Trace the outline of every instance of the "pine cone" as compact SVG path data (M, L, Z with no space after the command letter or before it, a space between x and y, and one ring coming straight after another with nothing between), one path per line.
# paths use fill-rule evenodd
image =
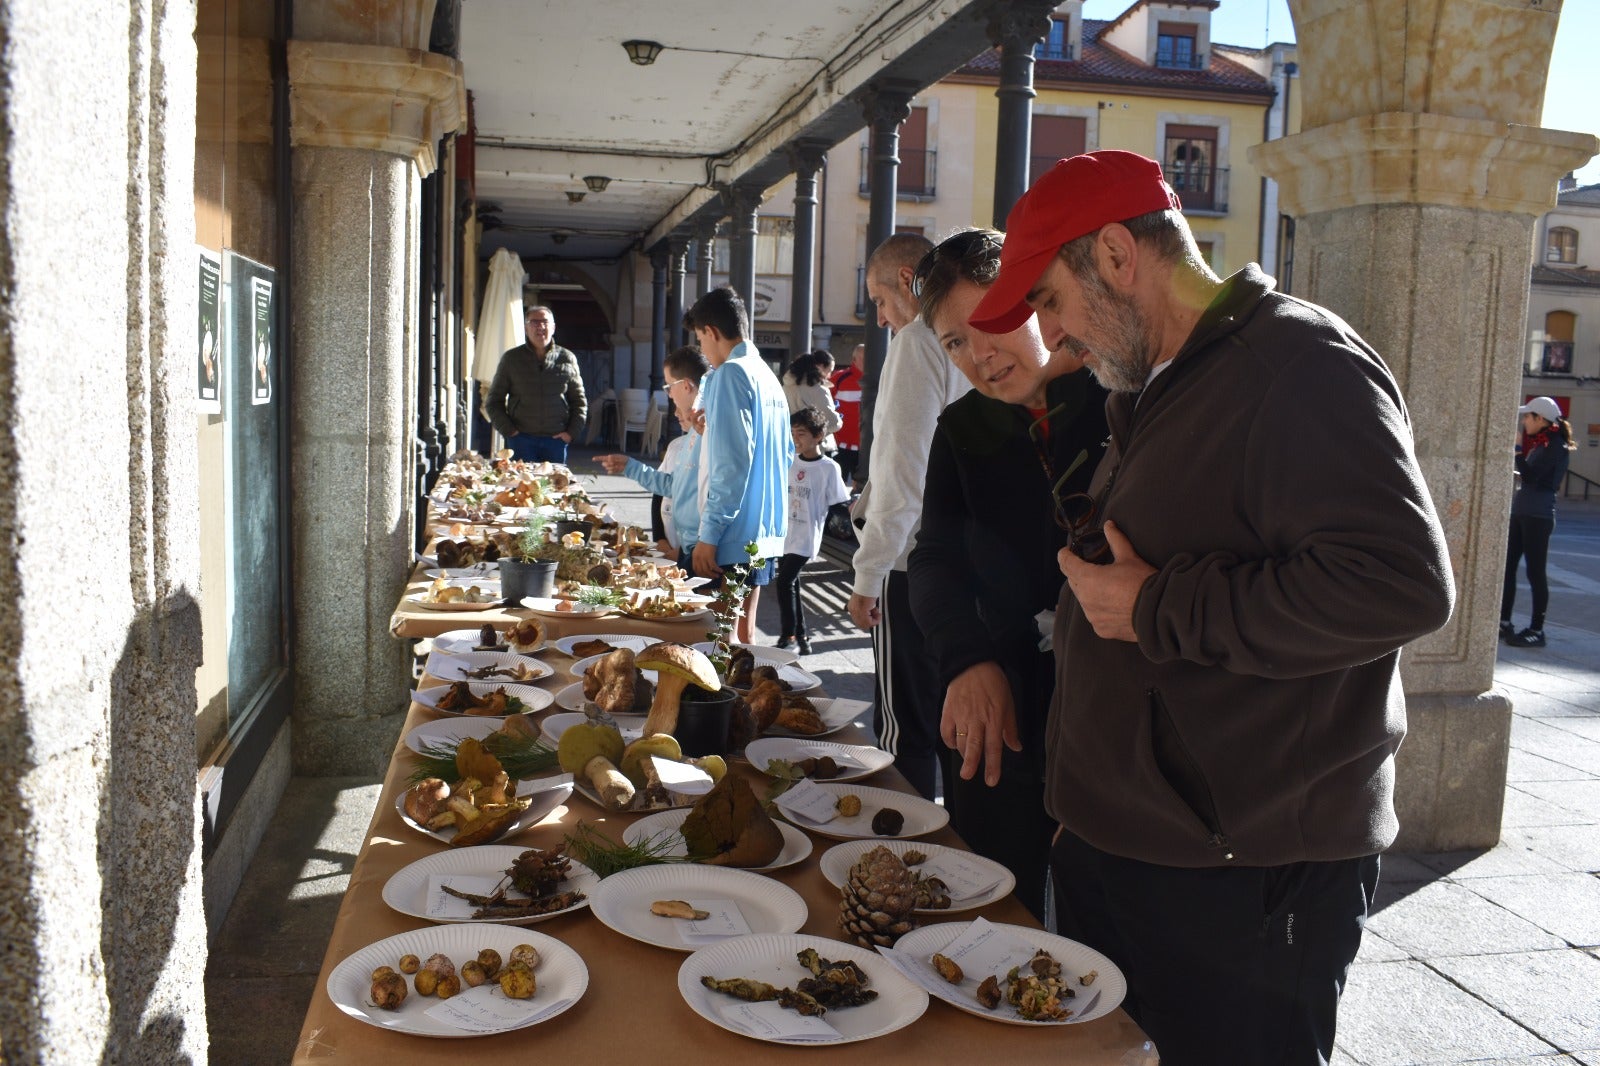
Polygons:
M846 939L863 947L892 946L897 939L913 929L916 923L913 915L917 894L914 876L897 855L880 845L862 856L850 869L843 891L839 924Z

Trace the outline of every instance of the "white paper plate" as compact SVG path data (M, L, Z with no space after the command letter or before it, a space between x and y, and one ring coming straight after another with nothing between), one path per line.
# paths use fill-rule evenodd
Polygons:
M863 763L863 767L841 767L842 772L827 781L846 782L862 779L893 764L894 756L878 748L862 745L849 745L808 738L774 737L761 737L747 744L744 757L756 768L763 771L771 759L784 759L791 763L808 757L830 755L837 757L844 755L852 756Z
M560 774L518 782L517 793L518 797L531 797L531 805L521 813L502 834L489 843L503 841L537 824L563 804L572 794L572 774ZM417 831L447 844L454 839L457 831L453 826L440 830L430 830L407 815L404 808L407 791L402 791L395 798L395 808L404 823Z
M579 681L571 684L558 691L553 698L555 705L569 711L582 713L588 702L583 692L583 683ZM619 722L628 721L642 724L647 716L648 710L636 713L610 712Z
M850 726L857 717L870 710L871 704L865 701L844 699L816 698L807 697L816 709L824 725L824 730L819 734L802 735L774 726L765 731L766 735L777 737L792 737L805 736L809 738L827 736Z
M504 687L508 695L515 696L525 704L527 710L518 713L535 713L549 706L555 699L547 690L528 684L507 684L496 682L468 682L469 690L475 695L482 696ZM417 702L439 713L496 721L505 716L473 715L458 711L441 709L436 705L450 690L449 683L416 689L411 696Z
M500 580L498 562L481 562L472 566L463 568L446 568L432 567L425 570L425 575L431 579L443 578L452 585L467 586L474 584L498 584Z
M862 839L911 839L943 828L949 821L949 814L943 807L917 796L896 791L853 784L837 784L830 782L814 782L817 787L838 796L854 794L863 802L860 813L851 817L838 816L826 823L812 823L797 816L792 818L780 805L775 805L774 810L800 827L823 836L841 840ZM878 837L872 832L871 823L878 811L890 806L905 816L902 831L891 838Z
M679 828L689 813L689 808L661 811L632 823L623 829L623 842L631 845L645 842L659 835L666 834L671 837L672 847L663 854L674 856L687 854L687 846L679 833ZM806 859L813 852L813 844L808 836L788 823L774 819L783 835L783 847L778 857L771 863L758 867L736 867L758 871L771 870L793 865Z
M1004 1000L992 1011L981 1006L975 999L976 988L988 974L967 975L959 985L936 979L928 984L928 991L956 1008L985 1019L1010 1024L1036 1027L1070 1025L1102 1017L1118 1007L1126 995L1126 980L1119 968L1104 955L1080 943L1040 930L1022 926L993 923L997 927L1038 948L1045 948L1062 966L1064 972L1080 976L1091 971L1098 971L1092 987L1098 990L1098 997L1088 1011L1062 1021L1033 1021L1024 1019ZM967 930L968 923L956 922L920 927L902 937L895 945L895 949L912 956L931 972L930 958Z
M801 928L809 914L805 903L795 891L776 880L743 870L690 864L645 866L620 872L605 878L590 895L591 909L602 922L619 933L648 944L683 952L693 952L701 945L688 945L680 935L681 920L656 916L650 910L653 901L698 898L731 900L736 903L752 933L791 933Z
M751 652L758 666L768 662L777 666L785 663L794 664L799 663L799 656L793 652L769 646L745 644L734 644L733 647L743 648ZM692 646L704 654L710 655L714 647L711 642L701 642Z
M601 634L579 634L563 637L551 642L551 645L564 654L575 657L573 646L577 643L596 640L601 640L615 647L626 647L637 653L650 645L659 642L658 638L646 637L634 634L599 633Z
M432 638L433 650L453 656L481 651L478 646L479 628L462 628L437 635ZM549 647L549 642L542 642L532 651L508 652L512 654L532 655ZM504 631L500 630L498 635L504 638Z
M831 885L842 887L846 882L850 869L860 857L880 845L901 856L909 850L920 850L931 859L945 852L959 852L964 860L992 872L1000 880L990 890L969 898L951 901L951 907L940 909L918 909L915 913L927 915L942 915L975 909L1004 898L1015 889L1015 877L1009 869L998 863L973 853L940 845L896 839L875 838L870 840L847 841L829 848L819 859L819 870Z
M571 676L582 679L591 667L608 653L602 653L579 659L568 668L568 672ZM659 675L656 670L642 670L641 672L648 681L653 685L657 683Z
M425 670L430 675L444 681L480 680L503 684L526 685L553 674L553 669L539 660L528 656L509 652L481 652L449 653L436 648L428 658ZM518 678L502 675L496 675L481 679L468 677L467 671L487 667L529 671L527 677Z
M393 936L364 947L339 963L329 975L326 987L329 997L344 1014L380 1028L427 1037L464 1038L525 1028L561 1014L581 998L588 987L589 974L580 956L560 941L536 931L512 927L452 925L431 926ZM458 966L476 957L481 949L492 948L507 958L514 946L531 943L540 954L540 964L535 972L538 990L523 1018L493 1029L463 1029L428 1016L427 1011L442 1001L416 994L408 977L408 995L398 1010L390 1011L371 1006L371 971L382 965L394 967L405 953L424 959L435 953L447 954ZM496 987L489 994L504 1004L518 1001L505 1001ZM488 982L477 990L463 990L480 994L491 986Z
M506 719L498 717L457 716L423 723L405 735L404 741L408 748L420 754L426 747L453 746L470 737L480 741L499 730Z
M787 692L798 695L817 689L821 686L821 680L814 674L793 663L762 662L758 661L755 666L769 665L774 666L780 679L790 686ZM750 691L750 685L736 689L744 694Z
M915 1022L927 1009L928 993L901 974L873 951L822 936L763 934L734 939L695 951L678 970L678 988L690 1007L713 1024L744 1036L775 1043L795 1043L804 1046L856 1042L886 1035ZM808 946L830 960L855 962L868 975L868 987L879 991L877 999L857 1007L830 1010L824 1020L840 1033L836 1040L785 1041L756 1034L734 1021L735 1013L744 1002L701 985L704 975L721 979L745 977L783 987L793 987L810 974L795 956Z
M563 910L521 918L472 918L436 917L427 912L432 877L452 875L500 877L526 849L518 846L498 845L483 845L436 853L411 863L394 874L385 884L382 895L385 903L401 914L443 924L490 925L529 925L589 907L586 898ZM557 891L578 891L587 895L600 880L592 870L573 859L568 877Z
M426 591L407 594L404 603L424 609L438 611L476 612L496 609L502 606L503 602L498 595L498 588L493 591L494 598L479 602L433 602L425 599ZM484 588L480 585L480 591Z
M587 716L581 712L562 712L548 715L540 725L541 738L551 745L558 745L562 734L572 726L587 721ZM642 737L643 716L624 716L617 719L618 728L625 743Z
M580 604L575 601L538 597L527 597L522 600L522 606L537 615L559 619L596 618L614 614L617 608L605 605Z
M619 810L606 806L587 780L576 780L574 791L611 816L627 816L651 814L691 807L699 797L668 792L668 796L673 802L672 807L631 807ZM643 791L636 791L633 802L637 804L642 799Z
M669 615L656 614L623 606L619 609L623 615L639 620L669 622L677 621L682 622L701 620L711 618L712 612L708 607L693 607L679 614Z

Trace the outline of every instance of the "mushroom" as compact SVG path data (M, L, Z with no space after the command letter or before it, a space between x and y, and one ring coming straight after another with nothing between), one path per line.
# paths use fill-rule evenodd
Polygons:
M710 660L698 650L678 643L662 642L649 646L635 657L637 668L657 671L658 677L655 694L642 733L646 736L656 733L673 733L677 725L681 695L690 683L712 693L721 689L721 683Z
M624 746L620 733L615 727L586 722L575 724L563 732L558 743L558 759L562 770L588 781L605 806L618 810L625 809L634 797L634 786L616 767L624 752Z
M404 809L406 814L419 824L426 826L443 810L450 796L450 786L440 778L433 777L420 781L409 790L404 801Z

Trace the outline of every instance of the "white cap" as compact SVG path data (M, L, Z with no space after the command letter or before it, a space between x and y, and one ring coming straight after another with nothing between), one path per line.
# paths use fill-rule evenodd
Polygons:
M1563 417L1561 410L1555 400L1547 396L1540 396L1532 399L1518 409L1518 415L1532 413L1541 416L1547 421L1553 423L1560 421Z

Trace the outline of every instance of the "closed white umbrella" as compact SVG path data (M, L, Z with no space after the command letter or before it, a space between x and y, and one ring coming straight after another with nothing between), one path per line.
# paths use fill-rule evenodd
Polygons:
M491 384L500 359L504 352L524 342L526 338L523 322L522 290L526 274L519 257L509 249L501 248L494 253L489 263L489 277L481 310L475 345L473 377L486 388Z

